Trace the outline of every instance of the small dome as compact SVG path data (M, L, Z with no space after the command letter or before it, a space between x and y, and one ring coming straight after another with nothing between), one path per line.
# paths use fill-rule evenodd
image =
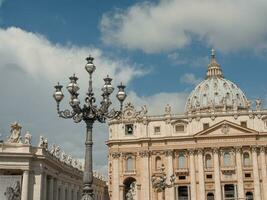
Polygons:
M196 112L194 111L204 112L212 110L216 111L237 110L241 110L248 109L249 102L245 95L242 91L237 85L230 81L224 78L220 65L216 61L215 56L215 52L216 51L212 50L210 65L209 63L208 68L206 79L196 86L189 96L187 100L186 109L187 112Z

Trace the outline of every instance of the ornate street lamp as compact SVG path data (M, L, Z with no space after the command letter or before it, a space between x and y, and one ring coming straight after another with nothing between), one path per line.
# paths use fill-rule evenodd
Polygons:
M171 175L170 178L170 184L167 183L167 177L164 171L165 169L163 163L160 169L160 173L157 175L152 175L151 179L152 183L152 187L154 188L156 192L162 192L162 200L165 200L165 189L168 188L174 187L174 184L176 177L175 175Z
M84 171L83 180L83 187L82 200L93 200L94 198L93 190L92 185L93 181L92 158L92 130L94 122L97 121L104 123L106 119L110 119L118 117L121 113L124 101L127 95L124 90L125 86L121 83L118 87L119 90L117 94L117 98L120 102L120 111L110 110L109 109L111 102L109 98L114 89L111 84L112 79L108 75L104 80L104 85L102 89L102 100L99 107L95 104L96 100L94 96L92 85L92 75L96 68L93 62L94 58L90 56L86 58L87 62L85 66L86 71L89 73L89 84L88 93L86 94L85 103L83 106L80 106L80 101L78 98L78 93L79 87L77 83L78 78L74 75L69 78L70 82L66 87L70 94L70 99L69 103L73 111L68 110L68 109L61 111L59 107L60 103L64 97L62 91L62 87L59 83L55 87L55 91L53 96L57 103L57 110L59 117L67 119L72 117L75 123L83 121L86 123L86 128L85 155Z

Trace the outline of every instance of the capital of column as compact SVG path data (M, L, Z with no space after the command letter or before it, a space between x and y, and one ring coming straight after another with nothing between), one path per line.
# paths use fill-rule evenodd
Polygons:
M235 152L237 153L241 153L242 151L242 146L238 146L236 147L235 148Z
M149 157L151 152L147 150L143 150L145 151L140 151L139 154L140 157L144 158L145 157Z
M201 155L203 155L204 151L204 149L203 148L199 148L198 150L197 148L197 153Z
M218 147L214 147L212 150L214 154L218 154L220 149Z
M189 156L190 155L194 155L195 151L195 149L188 149Z
M113 151L112 156L114 159L118 159L121 155L122 154L118 152L114 152Z
M256 145L252 145L251 148L252 152L256 152L256 154L258 150L258 146Z
M260 152L261 152L265 153L266 149L266 146L260 146Z
M166 156L168 157L168 156L172 157L173 155L173 150L166 150L165 153Z

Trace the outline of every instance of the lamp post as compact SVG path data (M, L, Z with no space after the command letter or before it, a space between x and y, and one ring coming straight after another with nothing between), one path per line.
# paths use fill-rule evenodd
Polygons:
M120 111L110 110L109 109L111 102L109 98L114 89L111 84L112 79L108 75L104 80L104 85L102 88L102 100L99 107L95 104L96 100L94 96L92 85L92 75L96 68L93 62L94 58L90 56L86 58L87 62L85 66L86 71L89 73L89 84L88 93L86 94L85 103L83 106L80 106L80 101L78 98L78 93L79 87L77 83L78 78L74 75L69 78L70 82L66 87L70 94L70 99L69 103L72 109L71 111L68 109L61 111L59 107L60 103L64 97L62 90L63 86L58 83L55 87L55 91L53 96L56 101L57 105L57 110L59 117L67 119L72 118L76 124L77 123L84 121L86 125L85 155L84 169L83 180L83 185L82 200L93 200L94 198L93 190L92 185L93 181L92 158L92 131L94 122L97 121L101 123L105 123L106 119L110 119L118 117L122 111L123 103L127 95L124 90L125 86L121 83L118 87L119 90L116 96L120 103Z
M151 179L152 183L152 187L154 188L156 192L162 192L162 200L165 200L165 190L166 188L170 188L174 186L174 184L176 177L175 175L171 175L170 178L170 184L167 183L167 177L164 171L165 169L163 163L160 169L160 173L157 175L152 175Z

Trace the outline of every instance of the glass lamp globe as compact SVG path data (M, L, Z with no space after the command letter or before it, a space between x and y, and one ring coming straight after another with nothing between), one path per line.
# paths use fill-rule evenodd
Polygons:
M85 66L86 71L90 74L91 74L95 71L96 67L93 63L94 58L90 55L88 55L90 56L86 58L87 62L87 64Z
M63 86L61 84L60 86L58 82L58 85L55 86L56 91L54 92L53 96L55 100L59 103L64 97L64 96L61 90Z

